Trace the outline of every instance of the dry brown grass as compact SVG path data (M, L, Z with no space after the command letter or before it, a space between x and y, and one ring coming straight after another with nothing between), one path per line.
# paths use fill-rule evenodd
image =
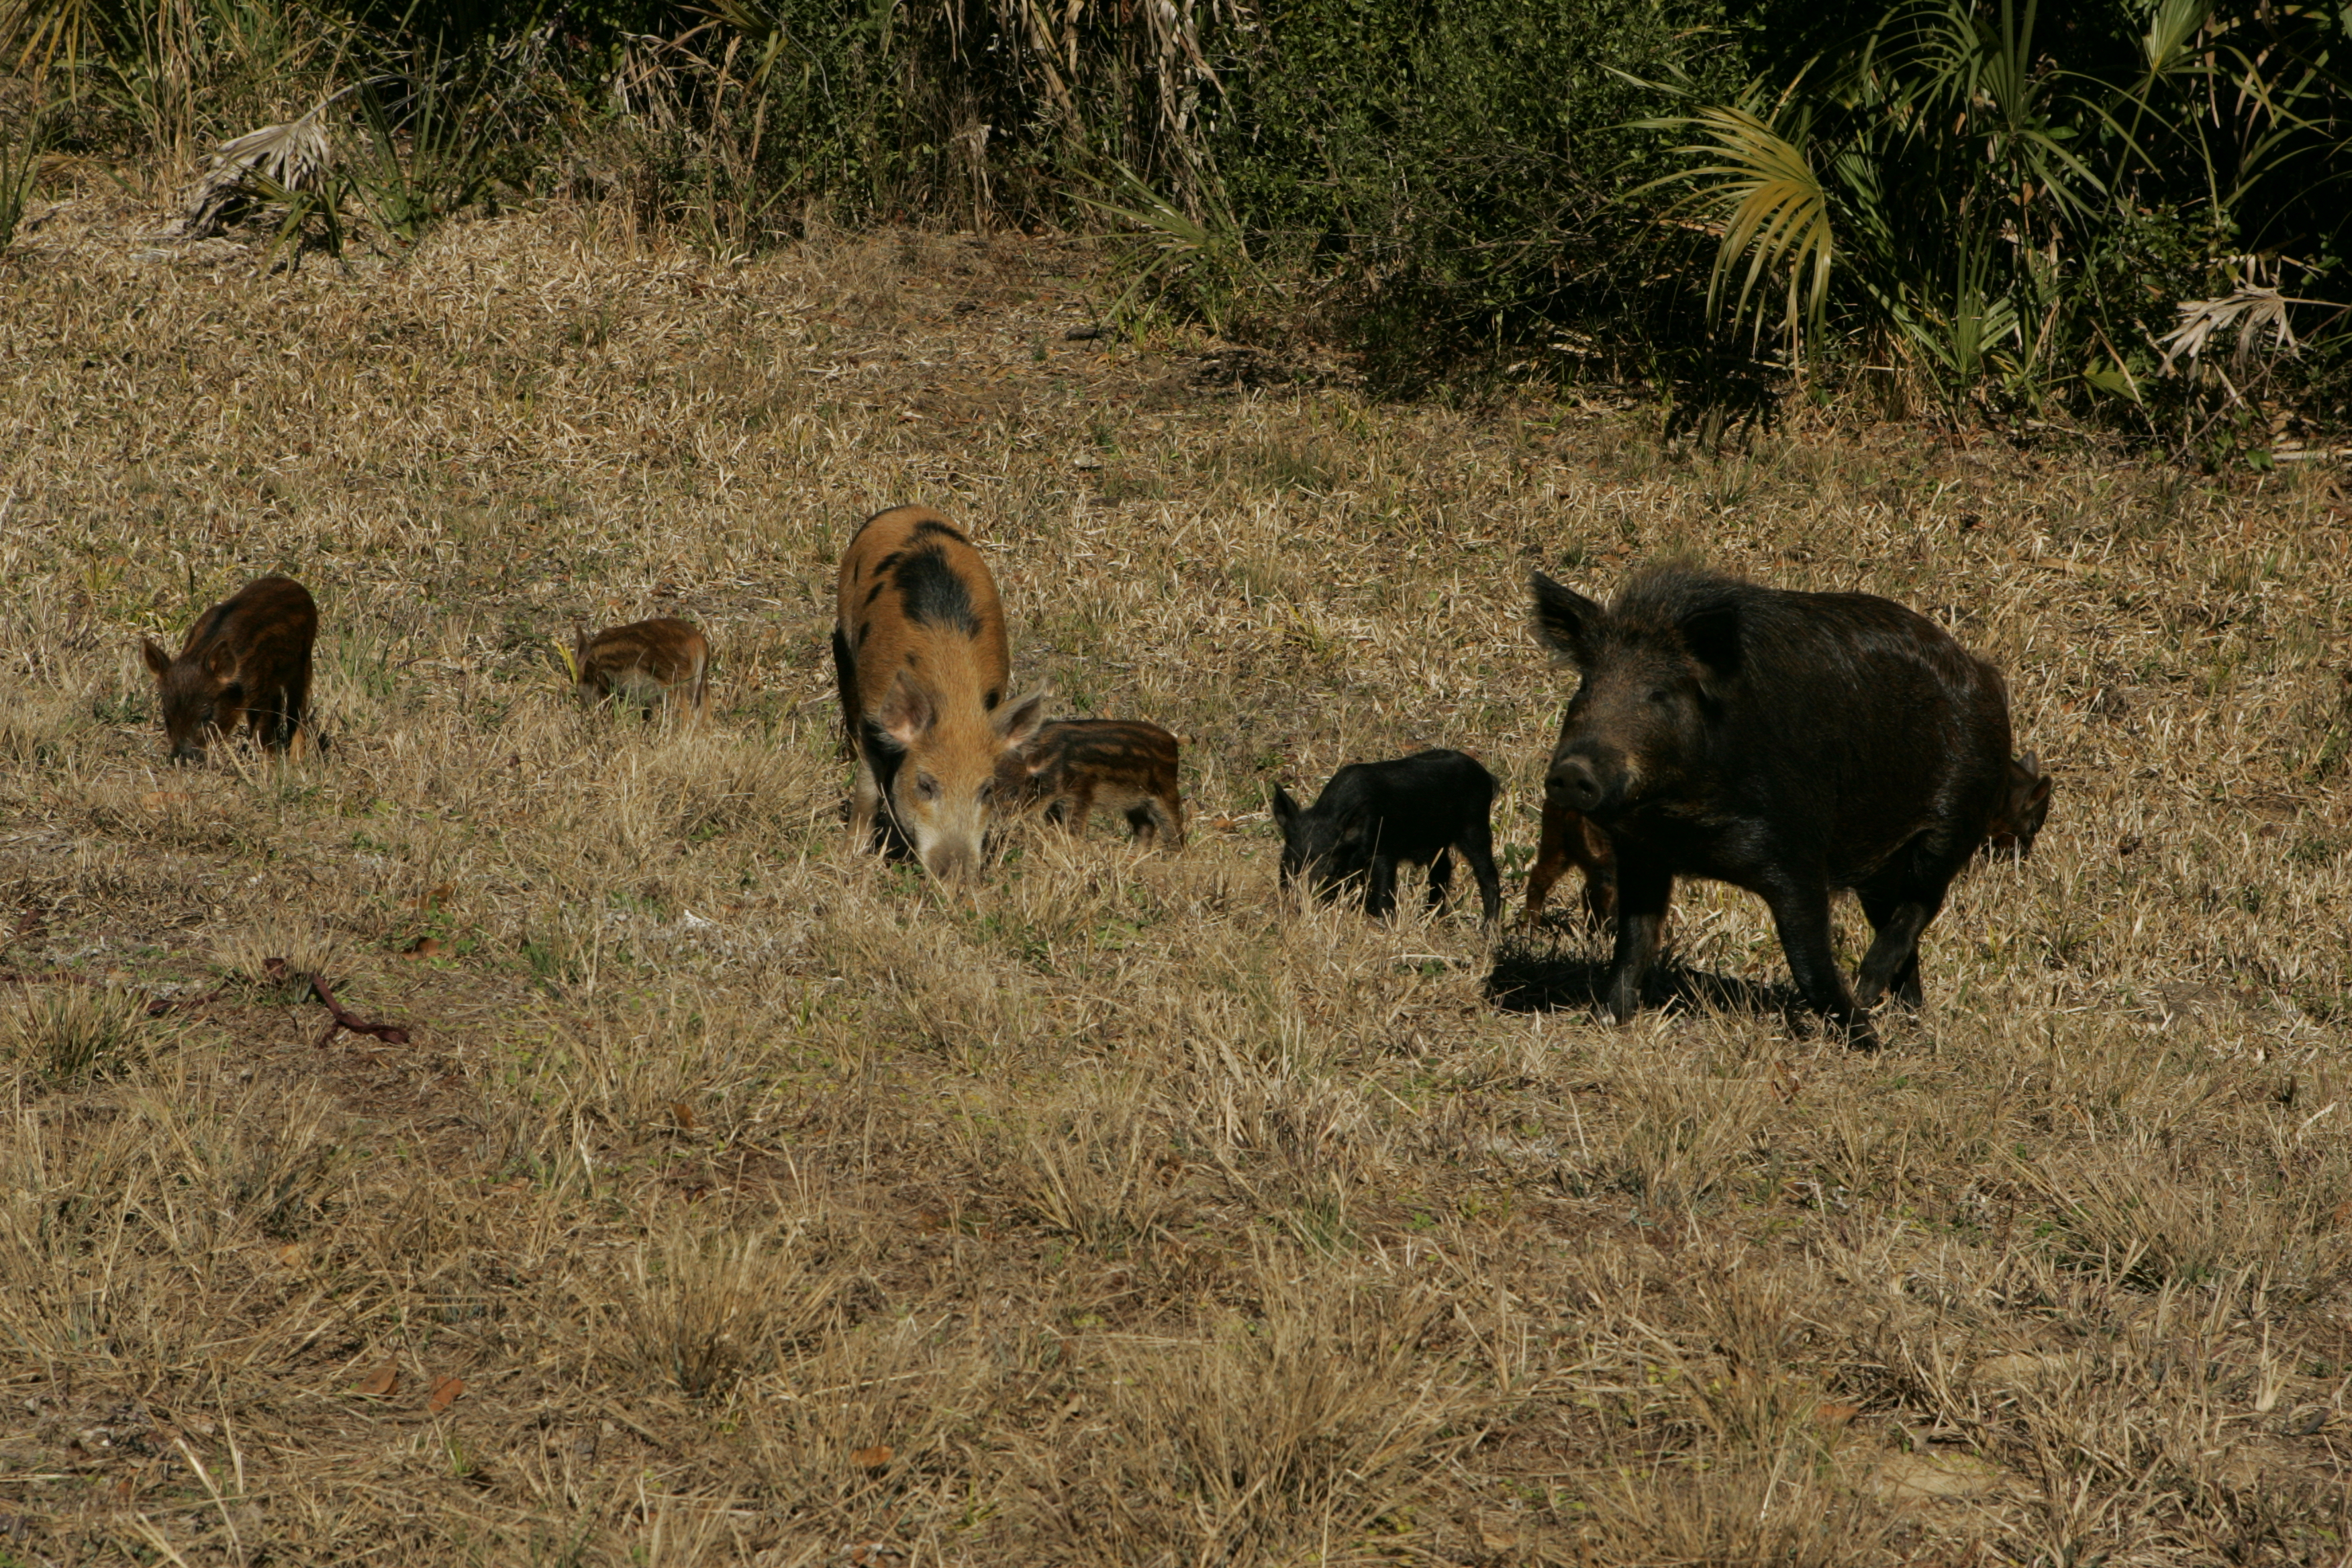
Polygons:
M2352 739L2346 502L2317 470L2225 486L2138 464L1793 425L1720 459L1660 448L1642 417L1598 409L1380 407L1307 368L1194 345L1066 343L1091 310L1085 256L1054 242L893 235L719 267L576 209L452 227L398 263L256 277L234 246L155 258L96 198L54 216L5 269L0 714L0 1563L2341 1563L2352 1331ZM1869 587L1928 609L2011 670L2022 736L2053 763L2062 793L2034 861L1975 869L1927 940L1929 1006L1874 1057L1847 1054L1781 1014L1782 959L1753 900L1688 889L1674 932L1695 1005L1607 1027L1575 1002L1594 949L1571 931L1490 948L1467 917L1381 925L1277 900L1265 790L1422 742L1469 746L1506 779L1497 840L1523 869L1562 682L1523 630L1528 568L1608 589L1632 560L1678 551L1790 585ZM967 518L999 564L1022 669L1069 710L1155 720L1184 734L1196 840L1179 857L1038 834L968 898L847 850L825 634L835 554L866 511L910 499ZM275 568L318 594L326 759L165 769L134 642ZM682 730L579 710L545 656L572 624L677 611L709 627L719 660L710 725ZM413 1046L343 1035L266 957L326 973L354 1013L410 1026Z

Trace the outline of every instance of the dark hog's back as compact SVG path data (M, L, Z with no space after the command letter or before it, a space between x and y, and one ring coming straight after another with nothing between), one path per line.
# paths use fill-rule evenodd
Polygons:
M2007 700L1999 677L1925 617L1872 595L1795 593L1668 569L1635 580L1609 612L1561 730L1553 776L1575 784L1578 759L1600 758L1615 781L1595 815L1606 832L1642 837L1671 854L1675 844L1724 843L1725 829L1745 821L1767 830L1778 851L1843 881L1861 872L1931 824L1984 825L1998 803L2008 759Z
M1884 598L1856 594L1798 594L1750 588L1754 597L1728 763L1737 776L1770 782L1770 798L1759 801L1785 838L1814 837L1825 869L1841 883L1864 876L1923 830L1965 838L1982 836L2006 789L2010 739L2007 696L2000 676L1927 618Z

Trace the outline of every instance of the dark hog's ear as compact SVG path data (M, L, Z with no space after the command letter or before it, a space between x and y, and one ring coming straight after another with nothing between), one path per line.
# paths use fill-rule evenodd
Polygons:
M1360 806L1348 812L1339 819L1337 843L1345 847L1353 847L1364 845L1373 835L1373 819L1370 808Z
M153 675L160 679L167 675L171 663L170 655L152 638L143 638L142 650L143 660Z
M1538 572L1531 576L1536 632L1540 641L1582 668L1591 663L1606 614L1601 605Z
M1727 679L1738 674L1741 666L1741 634L1739 608L1736 604L1727 603L1699 608L1684 617L1676 627L1690 654L1715 677Z

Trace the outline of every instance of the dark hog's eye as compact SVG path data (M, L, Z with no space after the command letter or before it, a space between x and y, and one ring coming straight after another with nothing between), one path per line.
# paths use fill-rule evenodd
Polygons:
M940 787L936 779L926 773L918 773L915 782L915 788L919 798L928 801L936 801L940 795Z
M1662 687L1651 689L1647 695L1647 700L1654 705L1662 706L1669 705L1671 699L1671 692L1666 689Z

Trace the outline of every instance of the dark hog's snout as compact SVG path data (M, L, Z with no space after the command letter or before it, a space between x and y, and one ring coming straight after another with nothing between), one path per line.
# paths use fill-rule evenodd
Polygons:
M1604 819L1624 804L1632 774L1622 753L1590 742L1565 747L1556 754L1546 776L1546 788L1584 816Z

